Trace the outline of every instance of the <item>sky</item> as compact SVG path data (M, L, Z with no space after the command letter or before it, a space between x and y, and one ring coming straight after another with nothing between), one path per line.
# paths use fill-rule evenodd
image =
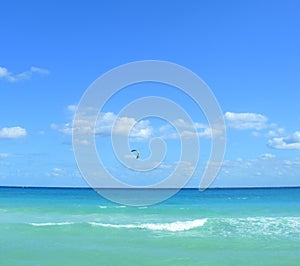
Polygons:
M196 74L207 84L219 103L226 126L226 150L222 167L211 187L296 186L300 186L300 74L300 32L299 1L293 0L277 1L130 1L12 1L1 3L0 52L0 186L87 186L86 180L80 174L73 151L72 140L73 118L81 98L89 86L99 77L114 68L131 62L143 60L158 60L171 62L183 66ZM110 173L123 181L135 185L146 185L160 181L175 169L180 157L180 138L197 138L201 144L199 163L187 186L197 187L209 156L211 141L210 127L205 116L195 103L176 88L163 84L146 83L133 85L120 91L110 99L99 114L95 131L98 154ZM130 129L129 146L141 150L141 161L151 155L149 144L153 138L161 138L167 147L164 159L158 167L152 171L141 173L126 168L117 160L109 138L115 120L117 135L122 136ZM193 120L193 126L178 118L170 122L151 117L138 121L134 117L118 116L123 107L138 98L156 96L170 99L185 109ZM174 124L185 129L181 136L176 135ZM135 160L129 149L127 154L122 155L129 160ZM197 134L191 134L190 126L196 128ZM191 167L187 160L186 167Z

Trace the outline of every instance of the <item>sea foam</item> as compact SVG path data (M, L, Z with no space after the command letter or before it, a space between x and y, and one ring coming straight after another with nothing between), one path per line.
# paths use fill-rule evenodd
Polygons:
M195 219L197 220L185 221L179 221L168 223L152 223L130 224L112 224L106 223L90 222L91 225L96 226L104 227L117 228L138 229L146 229L156 231L169 231L174 232L190 230L199 227L203 226L206 223L207 219Z
M69 222L48 222L46 223L29 223L33 226L41 227L44 226L56 226L71 225L75 223Z

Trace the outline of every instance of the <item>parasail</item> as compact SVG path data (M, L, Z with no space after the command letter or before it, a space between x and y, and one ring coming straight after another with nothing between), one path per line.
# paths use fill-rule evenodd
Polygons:
M138 150L134 149L132 150L131 151L131 152L135 152L136 154L136 159L139 159L140 157L140 152Z

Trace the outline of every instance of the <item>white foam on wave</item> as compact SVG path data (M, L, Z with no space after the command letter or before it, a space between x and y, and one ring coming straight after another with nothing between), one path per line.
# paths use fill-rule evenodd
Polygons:
M114 208L126 208L126 206L124 205L119 205L121 206L117 206Z
M247 237L252 235L253 236L259 235L264 236L295 236L300 237L300 217L246 217L244 218L224 218L219 220L219 223L215 224L219 227L215 229L215 233L220 228L224 228L219 224L228 225L230 226L226 228L226 233L237 233Z
M235 224L239 223L248 224L254 226L294 226L299 227L300 225L300 218L298 217L247 217L245 218L233 218L229 219L230 224Z
M156 231L169 231L174 232L190 230L199 227L203 226L206 223L207 219L195 219L197 220L185 221L179 221L168 223L153 223L131 224L110 224L106 223L90 222L91 225L96 226L104 227L117 228L138 229L146 229Z
M41 227L44 226L56 226L71 225L75 223L69 222L48 222L46 223L29 223L33 226Z

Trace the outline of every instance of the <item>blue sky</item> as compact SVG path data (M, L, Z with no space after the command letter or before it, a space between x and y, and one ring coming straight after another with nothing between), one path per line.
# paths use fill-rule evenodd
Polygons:
M227 128L227 144L224 164L213 186L300 186L300 91L300 32L299 1L283 1L74 1L42 1L7 1L1 4L0 82L0 185L69 186L81 186L86 185L78 170L72 149L71 129L74 111L83 93L96 78L117 66L139 60L166 60L183 66L194 72L206 82L215 95L222 109ZM186 108L193 120L198 126L201 151L200 165L189 185L197 186L209 152L210 140L205 116L185 97L173 88L150 84L145 84L131 87L115 96L105 107L100 118L97 141L99 152L110 171L124 179L157 181L175 165L178 158L174 154L178 153L178 140L171 137L174 132L161 121L150 118L137 124L131 143L148 156L149 152L149 140L153 137L163 137L169 148L162 167L144 177L136 177L135 173L127 172L114 158L108 136L112 121L125 104L140 97L152 95L167 97ZM138 121L123 118L120 125L125 126Z

